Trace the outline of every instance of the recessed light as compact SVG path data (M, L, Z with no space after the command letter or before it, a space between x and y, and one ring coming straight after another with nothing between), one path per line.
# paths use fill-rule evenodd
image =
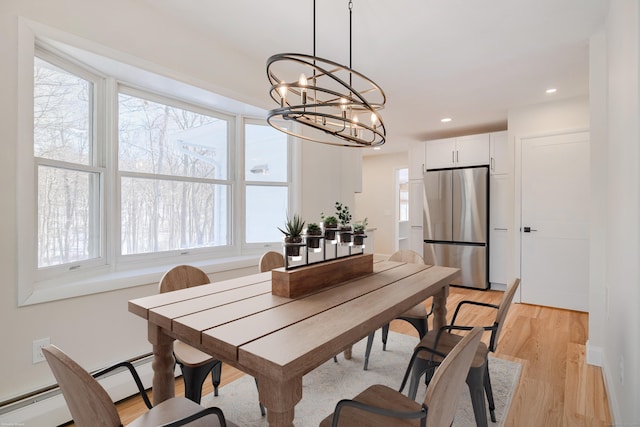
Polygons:
M372 149L377 150L381 150L381 147L375 147Z
M552 94L556 92L558 90L555 88L550 88L546 90L547 95L548 94Z
M448 118L449 117L445 118L442 118L441 121L443 123L451 122L452 120L452 118Z

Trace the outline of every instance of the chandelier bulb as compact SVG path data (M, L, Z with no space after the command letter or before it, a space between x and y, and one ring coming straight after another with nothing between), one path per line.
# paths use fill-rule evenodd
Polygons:
M304 73L301 73L298 82L301 89L302 103L306 105L307 99L307 89L308 81Z
M281 107L284 107L285 102L286 98L287 87L284 81L281 81L281 83L279 87L278 86L278 91L281 97Z

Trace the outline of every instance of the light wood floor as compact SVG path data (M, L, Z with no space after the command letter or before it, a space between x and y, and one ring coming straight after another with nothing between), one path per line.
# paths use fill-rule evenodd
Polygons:
M510 427L545 426L608 426L612 424L601 369L585 363L585 345L588 329L588 315L584 313L522 304L513 304L511 308L498 345L496 356L522 363L520 382L514 395L505 426ZM447 303L449 319L459 300L468 299L498 304L503 292L472 290L452 287ZM476 307L459 316L459 324L476 324L489 325L495 316L495 310ZM140 398L132 398L119 402L117 406L124 424L128 423L147 410ZM224 364L222 374L222 385L243 376L240 372ZM391 330L417 336L416 332L408 323L401 321L392 321ZM176 380L176 395L183 395L183 385L181 380ZM203 394L212 392L211 380L206 379ZM370 364L376 358L373 353ZM391 340L387 346L394 346Z

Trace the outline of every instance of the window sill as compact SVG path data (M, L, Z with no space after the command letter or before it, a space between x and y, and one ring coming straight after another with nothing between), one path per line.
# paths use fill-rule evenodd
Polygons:
M181 263L176 262L169 265L165 265L119 271L115 272L111 271L89 277L82 277L75 280L69 276L36 283L32 288L32 292L19 302L19 306L26 306L77 297L147 285L158 283L164 273L170 268ZM202 269L206 274L211 274L253 267L258 267L259 255L242 256L223 258L212 260L188 262L189 264Z

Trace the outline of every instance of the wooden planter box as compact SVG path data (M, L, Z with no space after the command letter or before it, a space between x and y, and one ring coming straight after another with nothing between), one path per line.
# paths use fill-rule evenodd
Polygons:
M331 260L329 261L297 268L293 270L285 270L283 267L272 270L272 294L289 298L294 298L356 278L373 273L373 254L362 254Z

